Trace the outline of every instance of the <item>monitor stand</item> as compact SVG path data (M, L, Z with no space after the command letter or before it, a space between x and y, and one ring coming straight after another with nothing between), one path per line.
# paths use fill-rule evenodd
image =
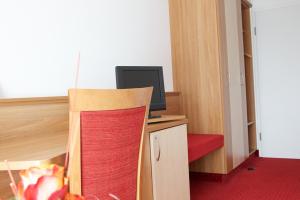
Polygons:
M151 114L151 111L149 111L148 119L154 119L161 118L161 115L157 115L155 116Z

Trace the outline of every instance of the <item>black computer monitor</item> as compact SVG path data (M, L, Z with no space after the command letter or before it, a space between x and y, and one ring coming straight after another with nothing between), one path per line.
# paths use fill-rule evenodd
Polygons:
M116 78L117 88L120 89L133 88L137 88L153 86L153 90L151 102L150 107L150 111L161 110L166 109L165 92L164 85L163 70L161 66L149 67L151 66L116 66L115 70L116 72Z

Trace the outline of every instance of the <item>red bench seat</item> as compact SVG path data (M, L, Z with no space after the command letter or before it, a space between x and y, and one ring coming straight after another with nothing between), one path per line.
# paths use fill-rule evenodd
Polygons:
M188 153L189 163L193 162L193 161L197 160L202 157L217 149L222 147L224 144L224 137L223 135L209 134L197 134L189 133L188 136Z

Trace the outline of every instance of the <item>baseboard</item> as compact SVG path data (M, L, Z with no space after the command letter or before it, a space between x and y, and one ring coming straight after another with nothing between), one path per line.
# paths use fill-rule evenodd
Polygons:
M193 179L200 179L204 181L213 182L223 182L227 180L231 177L235 175L239 170L246 168L250 168L252 167L251 162L252 161L254 157L259 157L259 150L256 150L253 154L249 156L246 160L237 167L230 172L231 173L225 174L206 173L198 172L190 172L190 178Z
M200 179L204 181L213 182L223 182L223 180L226 175L222 174L209 173L195 172L190 172L190 178L193 179Z
M256 156L259 157L259 150L256 150L255 153Z

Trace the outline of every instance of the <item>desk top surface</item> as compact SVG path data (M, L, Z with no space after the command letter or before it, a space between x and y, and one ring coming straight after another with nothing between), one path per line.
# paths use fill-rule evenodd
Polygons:
M23 137L15 137L6 139L0 141L0 170L6 170L6 166L3 160L8 160L11 169L14 170L25 169L32 166L49 163L53 160L57 159L57 157L61 157L65 154L66 150L67 138L68 134L65 130L64 132L57 132L54 134L42 134ZM183 118L179 120L173 120L161 122L153 123L149 124L146 128L146 132L150 133L153 132L164 129L188 123L187 122L187 118Z

